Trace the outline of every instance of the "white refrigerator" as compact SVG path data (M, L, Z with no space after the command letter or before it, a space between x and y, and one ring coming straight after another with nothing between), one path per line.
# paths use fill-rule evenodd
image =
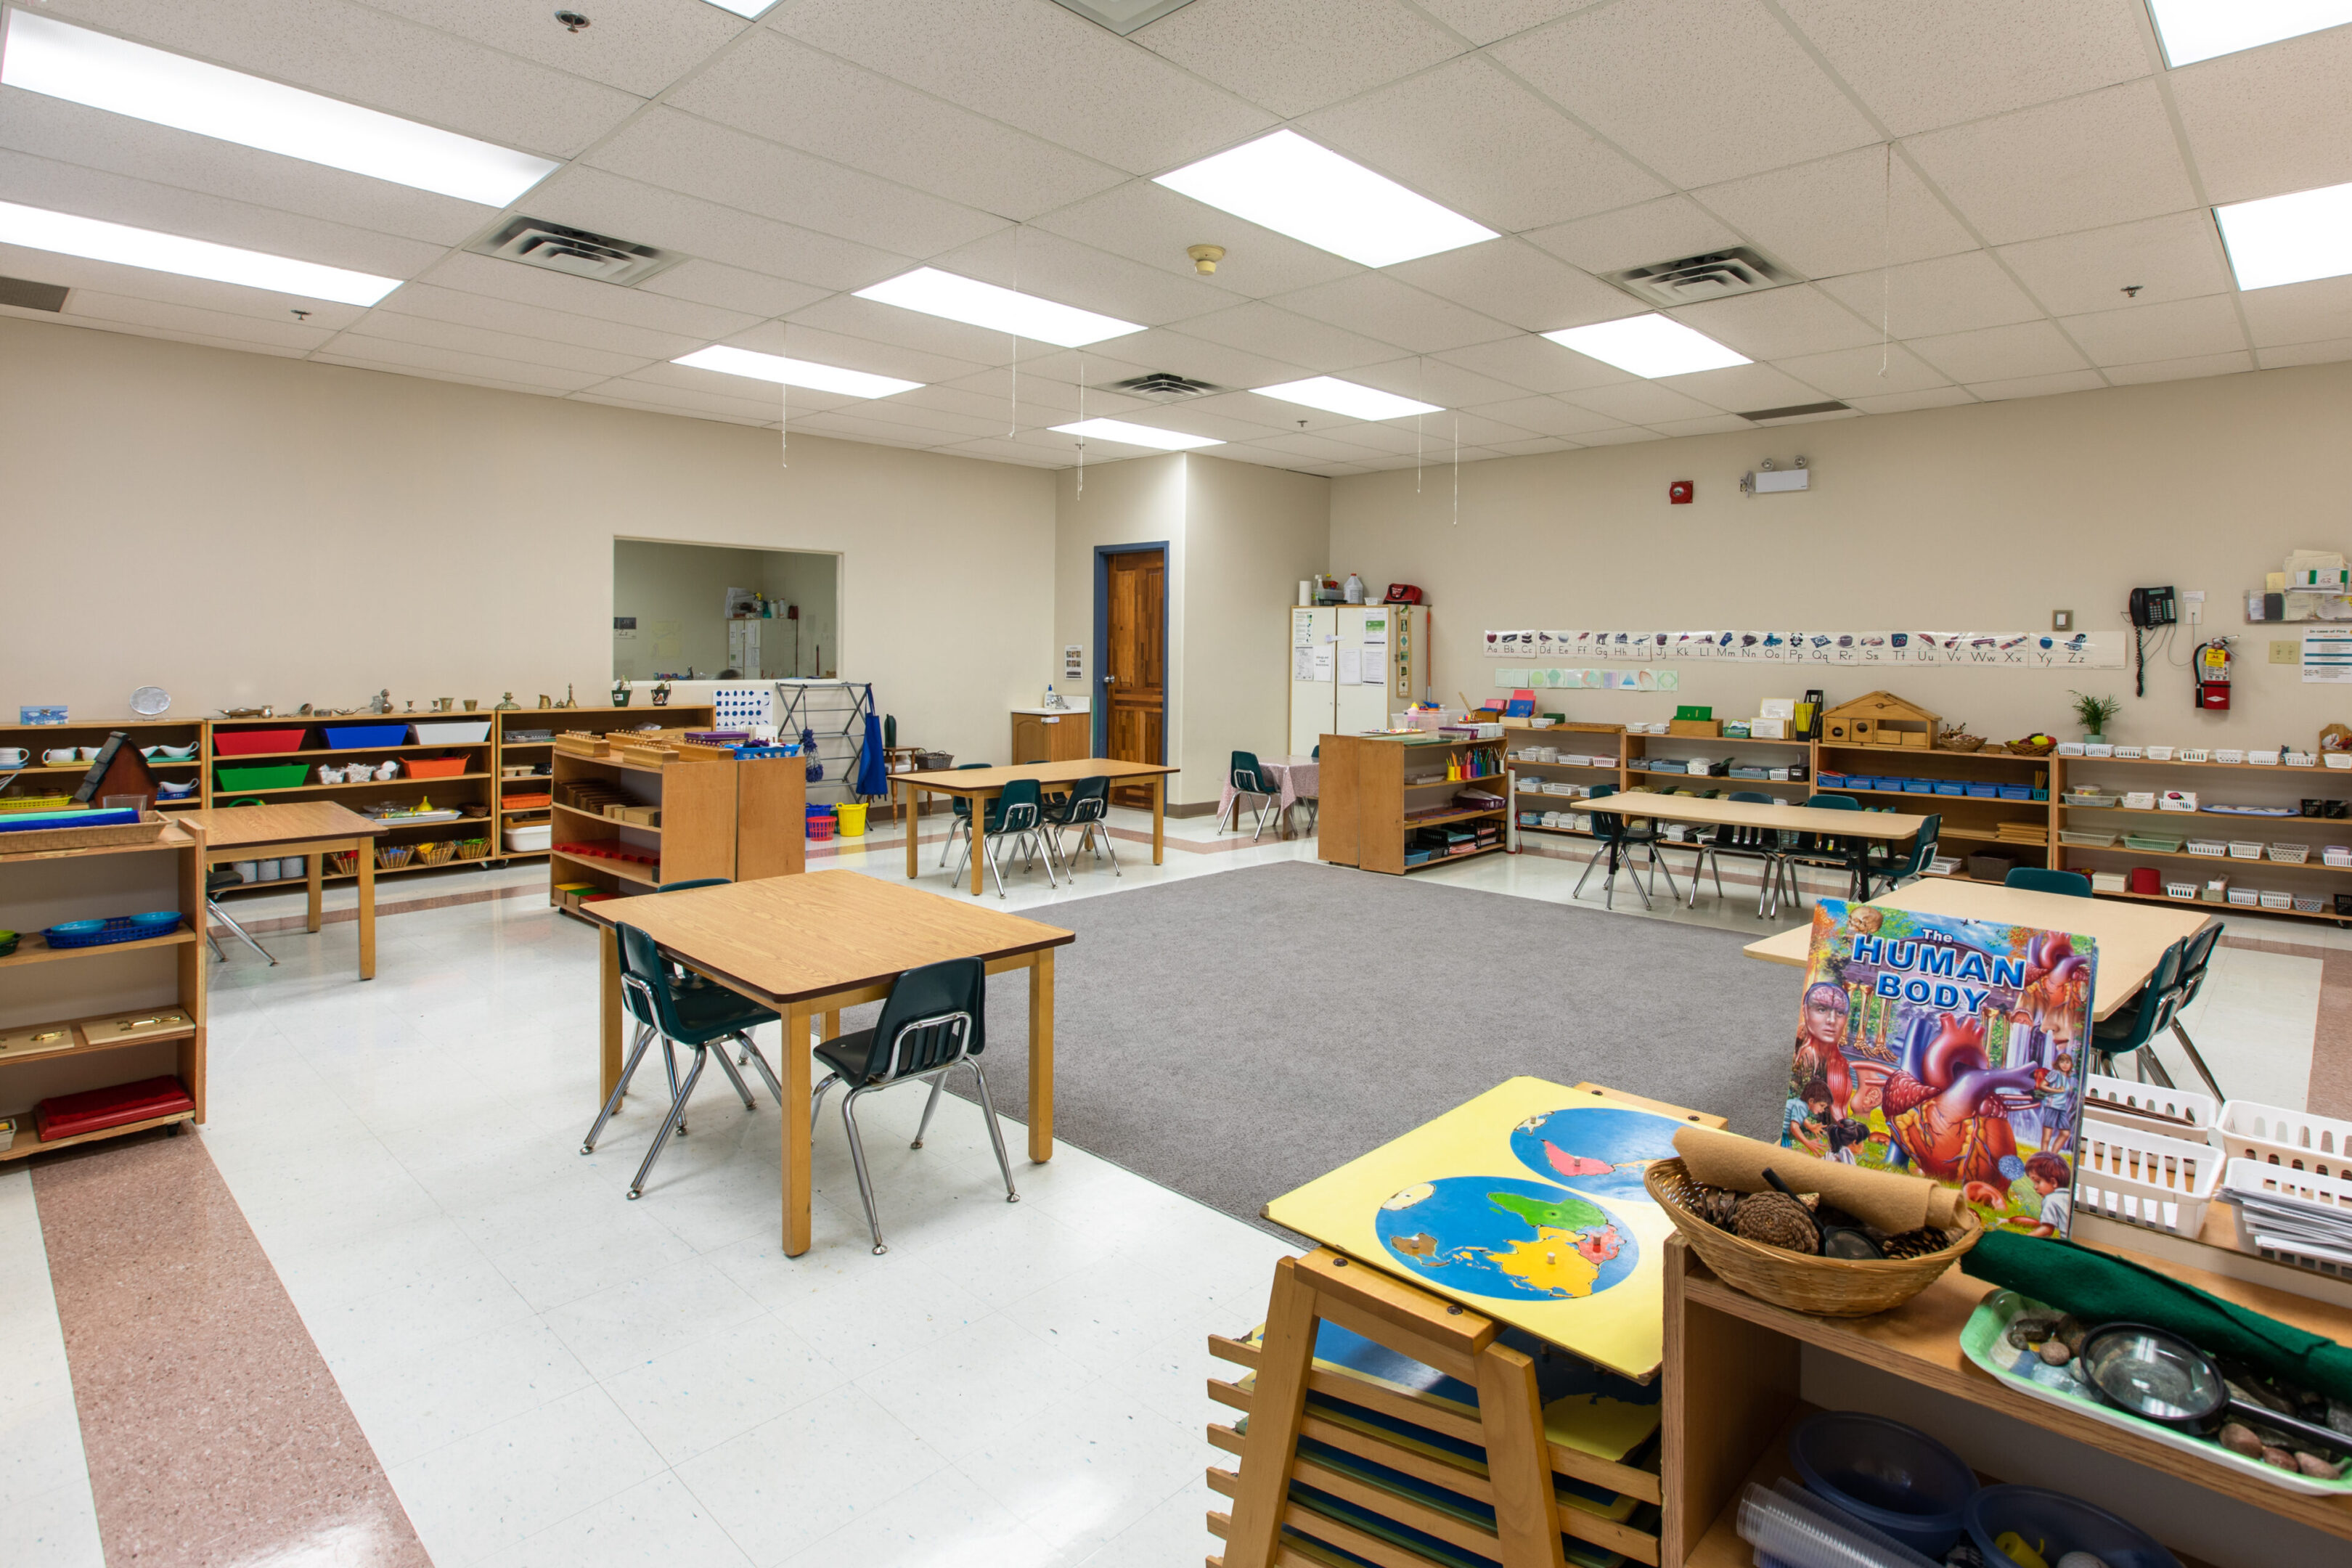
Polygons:
M1410 706L1426 683L1429 613L1425 607L1371 605L1292 608L1286 612L1290 619L1289 754L1307 755L1326 733L1357 733L1387 727L1391 715Z

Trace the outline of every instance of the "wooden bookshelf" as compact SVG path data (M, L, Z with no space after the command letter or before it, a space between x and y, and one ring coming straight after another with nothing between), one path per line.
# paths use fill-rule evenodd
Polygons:
M711 878L742 880L800 873L805 869L805 759L795 758L680 760L654 767L609 757L584 757L550 745L551 847L549 853L551 901L560 908L571 907L562 887L585 882L608 894L644 891L667 883ZM615 795L625 808L646 807L658 814L657 823L633 823L608 816L593 796ZM653 857L650 862L617 859L593 850L606 847ZM693 728L708 724L705 709L686 710Z
M156 800L157 810L166 813L201 806L206 798L204 754L206 724L201 718L174 719L162 717L74 721L63 725L0 724L0 747L25 749L29 754L28 765L20 770L0 770L0 798L73 795L92 764L83 760L68 764L47 764L40 760L43 752L64 747L99 747L116 730L127 731L137 747L196 745L196 755L181 762L149 759L147 765L159 783L197 783L197 791L181 800Z
M499 775L492 793L498 797L491 856L501 861L545 858L548 850L508 850L504 836L507 829L551 821L549 806L509 807L507 797L548 793L551 784L552 740L515 740L515 734L560 733L572 730L615 731L649 723L676 728L701 728L712 725L716 710L709 704L632 705L625 707L525 708L494 710L492 769ZM550 772L509 777L508 769L546 766Z
M1508 805L1460 810L1430 810L1447 797L1439 792L1480 789L1501 796L1507 787L1507 774L1500 770L1474 779L1422 779L1474 752L1491 753L1499 762L1506 742L1499 740L1443 740L1415 736L1332 736L1321 738L1321 799L1316 826L1320 859L1393 875L1454 862L1507 847ZM1408 865L1407 855L1415 833L1423 827L1491 822L1496 828L1493 840L1461 853L1432 855L1427 860Z

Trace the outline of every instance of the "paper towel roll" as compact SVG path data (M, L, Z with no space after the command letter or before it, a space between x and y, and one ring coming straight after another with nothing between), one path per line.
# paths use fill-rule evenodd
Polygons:
M1707 1184L1746 1193L1765 1190L1764 1170L1770 1167L1794 1193L1816 1193L1830 1204L1891 1235L1928 1226L1948 1228L1958 1226L1965 1207L1960 1193L1927 1179L1812 1158L1800 1152L1702 1127L1684 1127L1675 1132L1674 1143L1692 1178Z

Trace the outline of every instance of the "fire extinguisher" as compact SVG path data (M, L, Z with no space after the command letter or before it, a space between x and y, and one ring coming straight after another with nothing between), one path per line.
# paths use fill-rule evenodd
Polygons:
M2221 637L2200 644L2192 657L2192 669L2196 689L2196 708L2201 711L2228 710L2230 707L2231 655L2229 649L2230 638Z

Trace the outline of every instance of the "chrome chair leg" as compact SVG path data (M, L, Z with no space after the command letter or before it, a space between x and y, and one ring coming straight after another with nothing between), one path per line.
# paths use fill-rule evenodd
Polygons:
M2137 1052L2139 1082L2153 1082L2158 1087L2172 1089L2176 1087L2169 1074L2155 1053L2152 1040Z
M968 817L958 816L952 819L948 832L943 840L939 868L944 868L950 853L955 846L961 832L968 840ZM910 819L909 832L918 831L919 825L919 819Z
M748 1059L749 1063L755 1066L760 1075L763 1078L781 1109L784 1104L783 1089L776 1073L747 1032L737 1034L734 1037L741 1047L742 1055L738 1061Z
M879 1256L887 1251L879 1228L872 1185L854 1111L856 1098L870 1090L862 1088L851 1090L842 1103L842 1112L862 1200L873 1241L873 1254Z
M649 1044L654 1032L651 1026L640 1024L629 1055L614 1089L584 1138L580 1152L584 1156L593 1153L597 1141L609 1120L621 1104L634 1075Z
M825 1078L816 1084L812 1093L811 1109L811 1134L814 1138L820 1122L821 1113L825 1095L834 1085L842 1080L839 1073L829 1073Z
M724 1040L714 1043L710 1055L714 1055L718 1064L741 1100L747 1112L756 1111L756 1102L730 1058Z
M207 899L205 906L209 917L227 926L234 935L262 956L274 967L279 962L218 904ZM220 951L216 938L212 937L207 921L207 938L212 941L216 954ZM226 962L223 953L222 961Z
M1112 867L1115 876L1123 878L1123 870L1118 862L1106 818L1088 823L1089 842L1099 845L1097 852L1108 858ZM1091 837L1098 833L1098 838Z
M669 1084L673 1106L682 1105L679 1094L680 1082L676 1066L674 1043L666 1037L661 1039L666 1071ZM682 1110L678 1114L675 1131L677 1136L686 1136L688 1131Z
M646 1180L673 1133L684 1134L684 1110L701 1073L708 1052L699 1050L665 1121L627 1192L627 1197L633 1201L640 1197Z
M1649 847L1649 858L1656 872L1664 875L1669 891L1670 902L1679 898L1678 889L1671 870L1670 865L1661 853L1659 845L1653 843Z
M968 1057L963 1059L974 1071L989 1134L1006 1186L1008 1203L1016 1203L1020 1200L1010 1170L1009 1162L983 1070L977 1058Z
M1571 894L1571 899L1580 897L1591 870L1608 851L1605 847L1588 857L1583 872Z
M2211 1094L2218 1100L2226 1100L2216 1079L2179 1019L2175 1018L2170 1025L2171 1031L2182 1046L2191 1063Z

